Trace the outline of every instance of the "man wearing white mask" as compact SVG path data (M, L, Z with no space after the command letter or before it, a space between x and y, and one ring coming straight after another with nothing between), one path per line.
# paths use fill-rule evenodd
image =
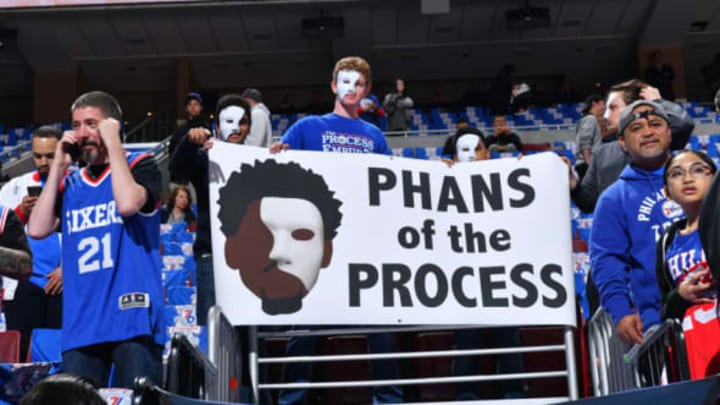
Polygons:
M458 349L467 350L491 347L520 346L519 329L512 327L491 328L486 335L482 329L457 329L454 334L454 344ZM490 159L490 153L487 147L484 135L479 129L471 127L464 127L457 130L452 139L454 148L452 160L442 159L449 167L456 163L475 162L480 162ZM496 367L499 373L503 374L522 373L524 369L522 355L515 353L496 356ZM480 365L476 358L469 356L460 356L453 361L453 371L455 376L461 376L476 375L479 371ZM500 390L504 398L522 398L524 394L521 380L499 381ZM478 382L464 382L458 384L456 388L456 399L461 400L479 399Z
M331 88L336 97L333 112L320 116L308 116L298 121L289 128L284 134L281 142L271 145L271 151L275 152L285 149L314 150L332 152L355 153L368 153L391 154L383 134L377 127L364 121L359 118L359 106L361 102L369 93L371 89L371 72L369 64L363 59L359 57L347 57L339 60L334 67Z
M208 129L200 127L190 129L187 135L182 138L172 156L170 162L170 170L188 178L197 191L197 206L198 210L197 233L194 245L194 254L197 266L197 310L198 324L206 325L208 309L215 303L215 297L209 212L209 186L210 176L209 163L207 151L215 141L243 144L249 132L251 124L250 106L240 95L230 94L221 97L217 104L215 116L215 138Z
M457 130L455 134L451 139L452 151L452 159L441 159L450 166L457 162L467 162L480 161L490 159L490 153L485 142L484 134L479 129L472 127L464 127Z
M362 58L354 56L343 58L336 62L330 86L336 96L333 112L320 116L308 116L293 124L284 134L281 142L271 145L270 152L277 152L288 149L326 151L326 152L391 154L383 134L377 127L359 118L359 107L362 100L371 92L371 68L367 61ZM291 356L309 355L315 352L317 341L315 335L297 338L291 338L286 347L286 355ZM387 333L372 333L367 335L369 351L373 353L394 353L394 335ZM312 374L312 363L286 363L284 371L284 380L290 382L309 381ZM376 386L373 391L373 403L398 403L403 401L403 391L397 386ZM377 360L371 362L372 379L398 379L399 372L393 360ZM287 389L280 392L278 401L280 405L299 404L307 401L307 389Z

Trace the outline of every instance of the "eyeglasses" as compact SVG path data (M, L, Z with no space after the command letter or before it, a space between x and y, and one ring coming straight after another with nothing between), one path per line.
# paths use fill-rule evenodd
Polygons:
M41 159L44 157L47 159L54 159L54 152L52 152L50 153L43 154L37 153L33 153L34 158L37 159Z
M668 180L674 182L680 181L684 179L685 175L689 173L692 178L696 179L700 179L712 173L711 167L706 164L700 163L694 163L686 170L676 167L669 170L666 174Z

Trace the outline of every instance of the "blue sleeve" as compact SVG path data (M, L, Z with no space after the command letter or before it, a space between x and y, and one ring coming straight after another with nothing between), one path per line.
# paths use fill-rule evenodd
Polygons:
M302 134L303 134L302 127L303 124L302 121L297 121L291 126L286 131L283 135L281 142L289 145L290 149L300 150L303 149Z
M380 130L376 130L376 135L377 133L375 145L373 153L380 154L388 155L392 155L392 150L388 147L387 142L384 135Z
M592 277L599 290L601 304L605 311L609 313L616 325L624 317L633 313L630 296L630 282L629 271L631 258L629 252L631 242L623 220L623 205L614 198L615 193L602 195L596 207L590 239L590 252Z

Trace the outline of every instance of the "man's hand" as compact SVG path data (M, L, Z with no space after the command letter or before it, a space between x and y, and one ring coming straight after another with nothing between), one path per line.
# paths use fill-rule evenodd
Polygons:
M276 142L272 144L271 144L269 148L270 153L277 153L281 151L289 150L290 148L289 144L284 143L280 142Z
M643 324L638 314L630 314L621 319L616 326L616 331L621 340L626 343L632 343L643 344Z
M119 141L120 125L119 121L113 118L105 118L98 124L98 128L99 134L105 145L107 145L114 141Z
M73 163L71 155L65 151L65 145L77 145L77 139L75 135L75 132L71 130L63 131L63 135L59 143L57 143L53 163L53 165L57 164L61 167L63 172Z
M574 168L571 161L565 156L559 156L564 163L568 166L569 174L569 179L570 191L574 190L577 186L578 182Z
M639 97L642 99L650 101L654 101L662 98L660 93L658 89L654 87L650 86L648 86L640 90Z
M187 136L189 141L194 144L204 147L206 143L210 138L212 134L208 129L201 127L196 127L190 129Z
M20 205L19 204L20 209L22 212L26 217L30 216L31 213L36 203L38 198L37 196L33 197L29 196L25 195L27 196L24 196Z
M441 161L447 165L449 167L453 167L453 166L456 162L454 160L446 158L441 158Z
M45 293L48 295L58 295L62 293L63 286L62 279L62 272L61 267L57 267L51 272L46 275L48 281L45 287Z

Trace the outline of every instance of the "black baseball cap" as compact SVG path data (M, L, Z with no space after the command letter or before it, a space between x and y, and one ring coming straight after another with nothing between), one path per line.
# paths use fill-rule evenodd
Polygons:
M185 99L185 104L192 100L196 100L202 105L204 105L204 102L202 97L199 93L195 92L190 92L192 93L188 93Z

